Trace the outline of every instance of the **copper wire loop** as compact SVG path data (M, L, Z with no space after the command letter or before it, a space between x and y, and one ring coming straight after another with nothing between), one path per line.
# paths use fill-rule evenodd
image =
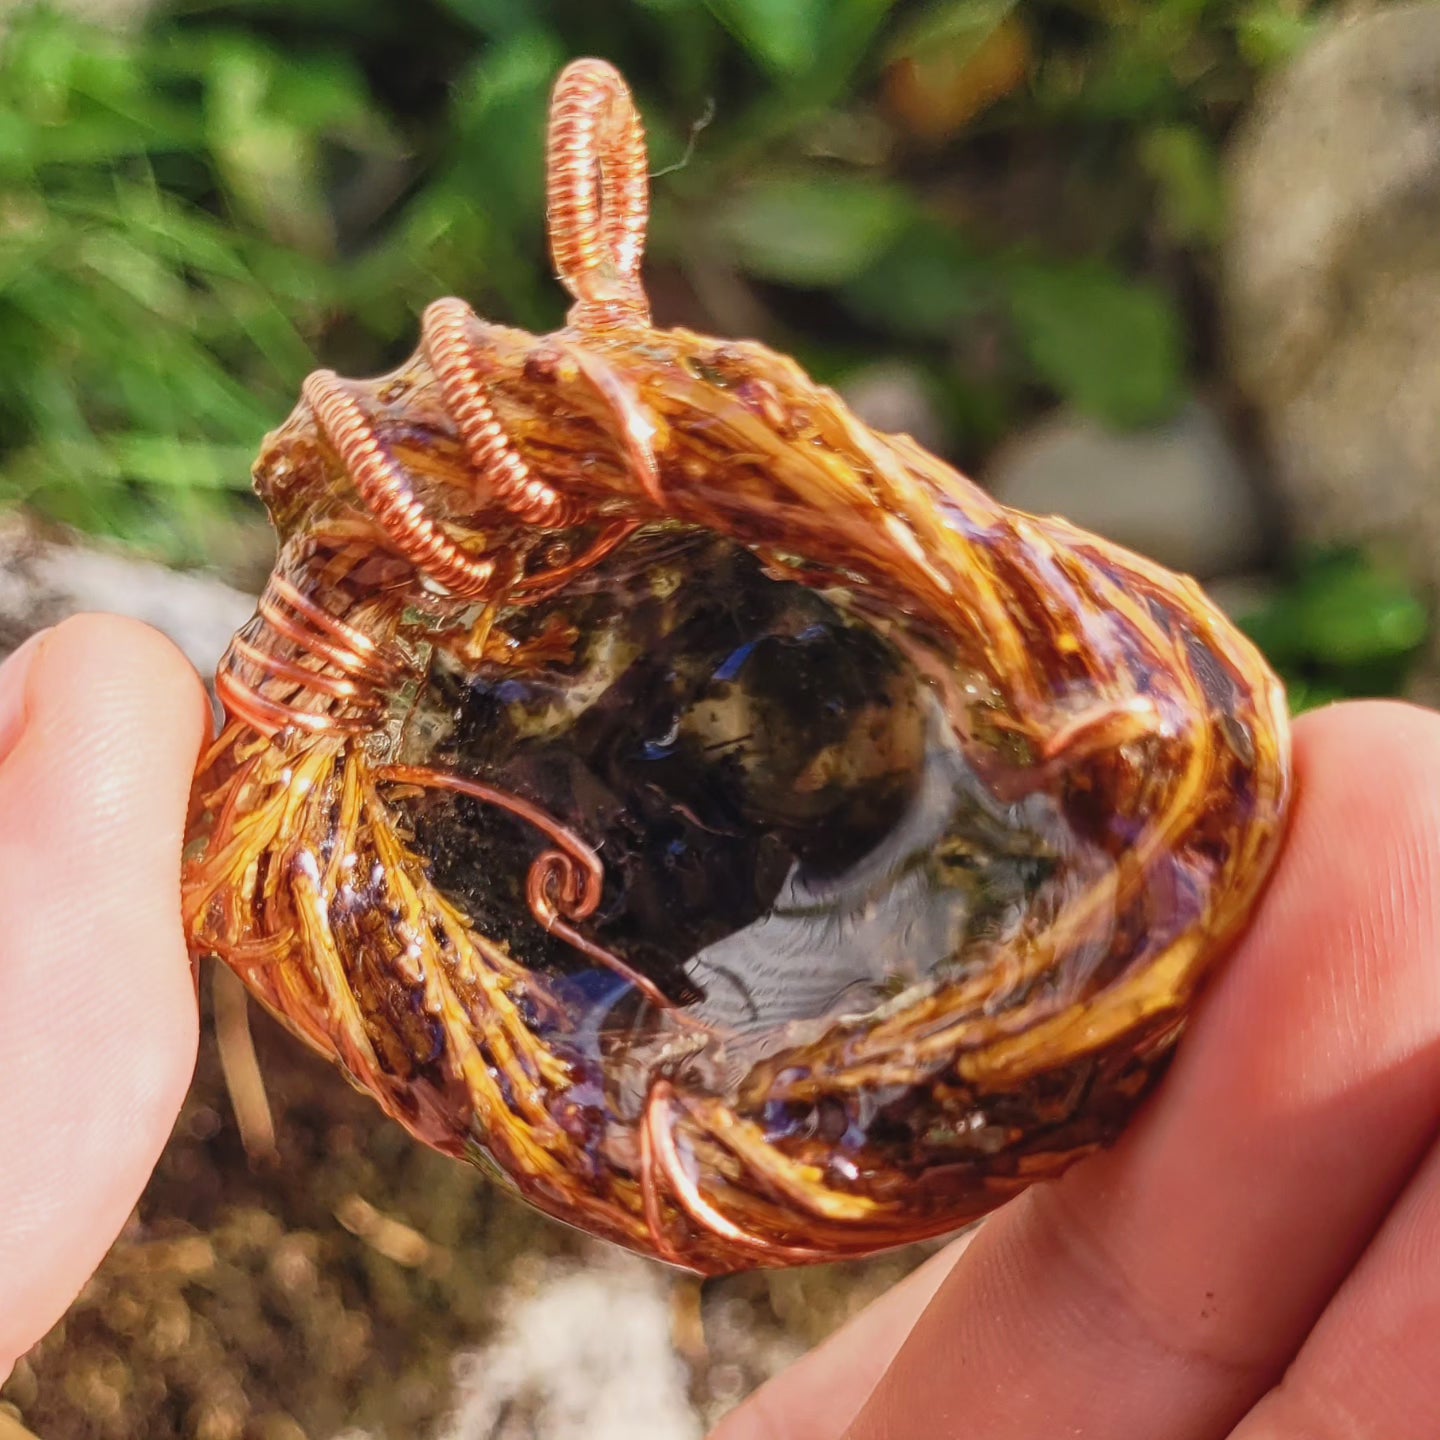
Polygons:
M272 574L251 624L234 637L217 670L215 690L230 714L268 738L290 727L314 734L332 731L361 732L375 725L382 703L381 692L394 681L397 671L370 636L319 606L282 575ZM286 690L283 699L263 692L278 683ZM320 708L306 708L307 698L320 696ZM281 654L282 643L294 654ZM303 663L307 658L317 663L315 667Z
M533 916L542 927L635 986L652 1004L664 1010L674 1005L655 984L616 955L575 930L569 920L583 920L595 912L603 893L604 871L596 850L574 831L535 804L517 795L468 778L424 767L394 764L377 768L378 779L420 787L445 789L497 806L538 829L556 846L535 857L527 876L526 895Z
M460 598L480 597L488 588L496 570L494 559L473 556L445 534L414 493L404 469L384 450L373 424L344 383L334 372L321 370L307 377L302 390L323 438L331 445L367 507L396 549L429 578Z
M674 1246L659 1226L661 1213L657 1181L663 1179L679 1207L700 1229L770 1263L810 1263L835 1257L816 1248L784 1245L749 1232L724 1215L705 1196L680 1155L675 1139L673 1115L679 1105L672 1082L662 1077L652 1082L641 1123L641 1182L646 1220L658 1247L667 1260L675 1255Z
M532 475L506 435L486 397L484 381L476 361L479 352L473 334L483 326L469 305L456 297L438 299L427 307L422 320L422 349L440 387L445 408L455 422L472 468L489 487L490 499L529 524L558 528L575 520L575 507L567 504L554 488Z
M638 280L648 217L647 153L642 123L623 78L609 63L594 59L573 61L561 74L552 93L547 152L547 206L552 252L559 278L577 301L570 320L579 329L630 319L649 321L649 304Z

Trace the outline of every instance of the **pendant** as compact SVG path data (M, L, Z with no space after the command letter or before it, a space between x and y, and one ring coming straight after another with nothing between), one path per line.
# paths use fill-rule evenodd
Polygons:
M1279 846L1290 783L1286 710L1274 675L1193 583L1064 523L1010 512L908 438L874 434L793 363L759 345L652 327L639 275L647 210L647 160L640 120L621 77L604 62L579 60L554 89L547 162L552 253L574 303L564 330L542 338L485 322L454 298L428 308L417 355L389 377L356 382L317 372L292 417L267 439L254 476L279 536L279 556L254 618L235 636L216 677L227 720L196 776L184 871L184 917L193 954L223 959L262 1003L423 1142L479 1164L539 1208L590 1232L703 1273L841 1259L957 1228L1117 1136L1169 1055L1199 984L1244 924Z

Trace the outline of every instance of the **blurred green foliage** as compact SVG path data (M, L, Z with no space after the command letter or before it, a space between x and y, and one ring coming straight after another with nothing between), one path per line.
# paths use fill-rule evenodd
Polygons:
M1306 554L1293 567L1287 585L1267 604L1241 619L1242 627L1286 677L1291 708L1297 712L1350 695L1392 694L1400 688L1410 666L1427 637L1429 620L1425 609L1398 572L1379 561L1349 550Z
M381 371L410 351L420 308L437 293L462 293L492 318L548 329L564 314L544 245L542 147L547 90L566 58L592 52L617 62L633 83L648 123L656 177L648 278L659 321L763 336L832 381L876 356L904 356L941 400L945 450L967 467L1034 413L1062 399L1115 426L1161 419L1213 371L1214 255L1223 224L1218 148L1262 73L1305 43L1323 0L518 0L161 0L140 27L109 35L40 7L14 15L0 51L0 497L193 564L213 557L248 491L250 458L317 358L351 375Z

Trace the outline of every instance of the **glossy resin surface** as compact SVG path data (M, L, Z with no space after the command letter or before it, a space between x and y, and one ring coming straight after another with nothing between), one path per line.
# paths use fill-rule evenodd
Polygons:
M1260 658L1188 581L1063 524L1009 513L910 440L870 433L828 392L766 348L653 328L624 282L624 229L593 222L596 267L556 256L579 302L567 330L540 338L487 325L450 301L427 313L421 352L395 375L364 383L317 376L291 420L268 441L255 475L282 538L275 576L220 672L230 720L197 776L186 871L186 917L194 950L226 960L265 1004L427 1143L480 1162L545 1210L625 1244L704 1271L839 1258L956 1227L1116 1135L1169 1053L1199 982L1244 921L1279 844L1289 784L1284 701ZM581 100L601 119L574 144L630 134L624 89L605 66L559 89L557 131ZM596 183L633 174L612 157Z

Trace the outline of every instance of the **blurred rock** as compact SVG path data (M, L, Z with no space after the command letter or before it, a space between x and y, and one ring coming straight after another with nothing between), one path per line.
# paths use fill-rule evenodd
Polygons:
M501 1332L494 1342L457 1362L460 1398L453 1423L442 1432L443 1440L694 1440L700 1440L701 1427L687 1397L688 1370L672 1346L671 1276L656 1266L597 1247L589 1264L557 1260L546 1267L529 1295L513 1291Z
M1263 554L1266 539L1262 507L1218 416L1202 402L1191 401L1170 424L1138 432L1115 433L1072 411L1057 411L999 450L984 479L990 491L1007 505L1039 515L1054 514L1178 570L1205 579L1253 567Z
M1440 586L1440 149L1440 7L1430 2L1387 5L1348 24L1336 24L1277 79L1240 132L1230 155L1231 229L1225 256L1226 321L1234 373L1258 412L1279 488L1297 533L1317 542L1381 540L1404 557L1414 581Z
M934 404L924 372L901 360L886 360L867 365L851 373L839 387L842 397L858 417L872 428L886 434L907 433L926 449L942 451L946 439L945 427Z
M1248 572L1215 579L1205 584L1204 588L1209 598L1231 619L1240 622L1261 613L1274 604L1283 587L1273 575L1262 572Z
M255 607L255 598L204 574L183 574L115 552L53 542L44 538L18 515L0 515L0 654L7 652L37 630L84 610L126 615L148 623L169 636L208 680L234 631L250 617Z

